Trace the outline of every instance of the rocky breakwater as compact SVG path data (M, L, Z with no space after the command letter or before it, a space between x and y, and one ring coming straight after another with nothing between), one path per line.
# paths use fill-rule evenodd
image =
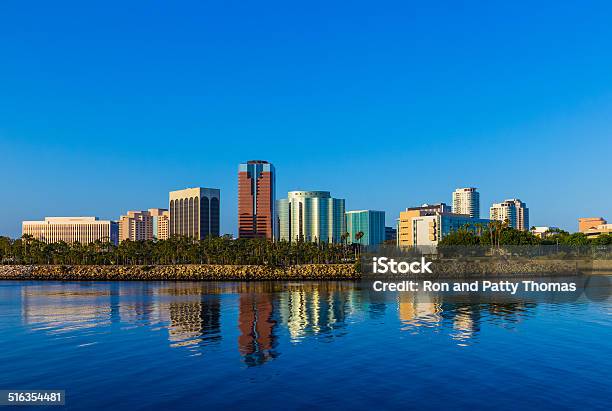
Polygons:
M143 265L127 266L81 265L0 265L0 280L45 280L68 281L127 281L198 280L212 281L235 280L350 280L359 279L360 275L353 264L309 264L284 267L274 267L254 265L165 265L147 266Z
M505 260L493 258L492 259L468 260L440 260L433 263L433 272L441 277L475 276L475 277L500 276L536 275L541 276L574 275L580 273L581 265L582 261L570 260L547 260L525 259L513 259Z

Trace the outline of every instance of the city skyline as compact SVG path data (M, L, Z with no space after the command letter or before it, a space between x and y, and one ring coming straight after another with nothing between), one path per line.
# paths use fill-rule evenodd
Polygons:
M399 222L404 211L411 209L444 207L445 212L451 212L455 214L463 215L468 217L473 214L479 215L484 206L486 211L486 205L480 204L480 193L476 187L471 187L469 188L456 188L451 194L451 202L452 206L447 205L444 201L433 203L422 202L421 205L412 205L400 211L396 217L392 217L391 225L385 217L384 227L394 228ZM487 218L481 221L489 219L503 221L508 218L510 225L517 229L528 230L534 225L530 224L529 215L529 209L526 209L526 216L524 221L521 213L521 226L517 226L518 220L516 221L512 218L519 218L516 216L505 216L499 215L497 210L493 215L495 208L508 202L517 202L524 207L524 203L517 199L510 200L506 200L501 203L492 203L489 213L484 212ZM278 204L282 203L287 200L282 197L274 199L275 188L276 172L272 164L264 160L259 160L253 161L251 160L247 162L239 163L239 171L247 164L257 165L270 165L272 172L272 186L266 188L273 201L274 206L278 208ZM196 188L186 188L169 192L170 199L167 206L169 209L173 209L172 202L173 196L183 196L188 195L182 193L190 193L195 190L202 190L210 195L210 193L215 193L217 204L221 191L220 189L211 189L198 187ZM217 206L216 219L217 228L214 235L221 235L230 234L237 238L241 236L235 234L240 232L240 220L237 221L237 226L235 230L226 232L222 230L223 222L219 220L221 215L225 214L222 209ZM474 202L470 199L464 204L457 205L457 201L465 202L465 200L457 200L457 194L467 190L474 194L475 198ZM158 208L149 208L151 209L140 211L129 211L128 213L143 213L147 214L153 210L161 210L166 212L169 219L168 225L169 223L168 231L172 231L170 222L172 219L171 214L168 209ZM273 224L272 231L273 233L277 233L282 239L283 224L282 217ZM67 214L59 215L45 215L44 219L71 218L94 218L75 215L76 216L68 216ZM329 192L324 191L302 190L295 190L287 192L290 199L293 193L321 193L329 196ZM125 215L120 215L119 218L109 218L109 220L119 225L119 242L122 238L121 229L122 219L126 217ZM244 174L241 170L239 173L239 184L237 190L239 194L238 197L238 208L240 211L240 192L245 190L245 188L242 184L240 178ZM345 210L344 217L344 221L345 225L349 214L357 211L354 210L349 210L345 205L345 199L342 199L343 209ZM600 217L579 217L577 221L584 220L595 219L603 221ZM23 228L24 224L30 222L28 219L21 222L22 228L20 234L13 237L14 238L18 238L24 233ZM154 229L157 233L157 219L155 223L155 228L151 228L151 236ZM579 227L578 230L569 229L570 232L578 232L583 230ZM278 213L273 209L272 214L279 217ZM371 212L372 208L361 210ZM249 183L249 184L253 190L256 185L250 185L253 183ZM284 227L284 231L288 231L288 227ZM192 230L197 232L197 227ZM386 211L382 211L383 215L385 215ZM462 207L468 207L463 210ZM97 220L100 217L96 216ZM209 220L208 224L211 224ZM333 241L339 241L338 239Z
M604 185L612 176L605 159L612 149L609 120L612 116L612 71L610 5L507 4L501 11L489 5L417 4L368 5L342 2L304 9L288 4L241 5L241 13L226 4L150 4L127 7L110 2L99 5L77 3L64 7L42 3L31 9L10 1L3 9L0 78L0 172L3 176L0 233L14 237L20 233L20 221L51 215L96 215L103 219L116 219L124 210L166 206L166 192L187 187L217 187L224 192L221 233L237 234L236 164L251 158L266 158L279 170L276 191L325 190L347 200L346 209L386 210L387 224L406 207L441 201L452 204L449 193L458 187L479 187L482 217L490 204L518 196L529 204L531 224L577 230L577 217L612 215L612 194Z

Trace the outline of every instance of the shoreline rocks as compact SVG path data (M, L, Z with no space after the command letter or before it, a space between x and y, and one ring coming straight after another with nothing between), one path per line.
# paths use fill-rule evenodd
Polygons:
M293 280L355 280L360 278L360 274L353 264L310 264L285 267L278 267L243 265L158 265L154 266L142 265L127 266L97 265L7 265L0 266L0 280L47 280L70 281L152 281L173 280L206 281Z
M375 273L362 275L358 264L309 264L284 267L274 267L258 265L125 265L121 266L107 265L0 265L0 280L14 280L93 281L258 281L281 280L358 280L376 277ZM559 276L586 273L609 275L612 271L612 260L592 261L566 260L535 260L519 259L506 261L492 260L437 260L432 263L433 274L417 276L423 278L473 278L528 275L551 276Z

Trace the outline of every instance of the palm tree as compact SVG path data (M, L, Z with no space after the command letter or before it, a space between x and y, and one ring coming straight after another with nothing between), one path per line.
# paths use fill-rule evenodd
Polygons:
M362 231L360 231L355 234L355 238L359 243L360 245L361 243L361 239L363 238L364 234Z
M187 263L210 264L263 264L275 266L310 263L335 263L346 262L356 258L361 250L363 231L355 234L352 247L347 244L351 239L348 233L342 234L342 243L334 243L318 238L313 242L300 240L291 242L284 240L273 242L262 239L235 239L217 237L198 240L182 237L172 237L166 240L123 241L117 246L111 243L108 238L102 238L89 244L59 242L46 244L27 235L20 239L13 241L6 237L0 237L0 262L13 261L23 264L116 264L120 265L153 264L178 264Z
M360 254L361 250L361 239L362 239L364 235L363 231L360 231L355 234L355 239L357 240L358 244L358 248L359 252L357 253L356 251L356 259L359 254Z
M30 244L34 239L33 235L27 234L23 234L21 238L22 239L23 249L23 258L26 263L28 263L30 259L28 253L28 247Z
M346 244L348 240L350 237L350 233L346 232L345 232L341 234L341 240L343 244Z

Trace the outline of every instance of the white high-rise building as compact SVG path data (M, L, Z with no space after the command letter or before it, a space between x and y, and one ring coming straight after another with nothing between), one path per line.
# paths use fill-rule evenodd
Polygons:
M508 221L509 226L518 230L527 231L529 228L529 210L526 206L526 204L517 199L509 199L499 203L494 203L490 209L490 220Z
M480 203L479 194L476 187L469 187L467 188L458 188L453 193L452 200L452 212L456 214L461 214L468 215L472 218L480 218Z

